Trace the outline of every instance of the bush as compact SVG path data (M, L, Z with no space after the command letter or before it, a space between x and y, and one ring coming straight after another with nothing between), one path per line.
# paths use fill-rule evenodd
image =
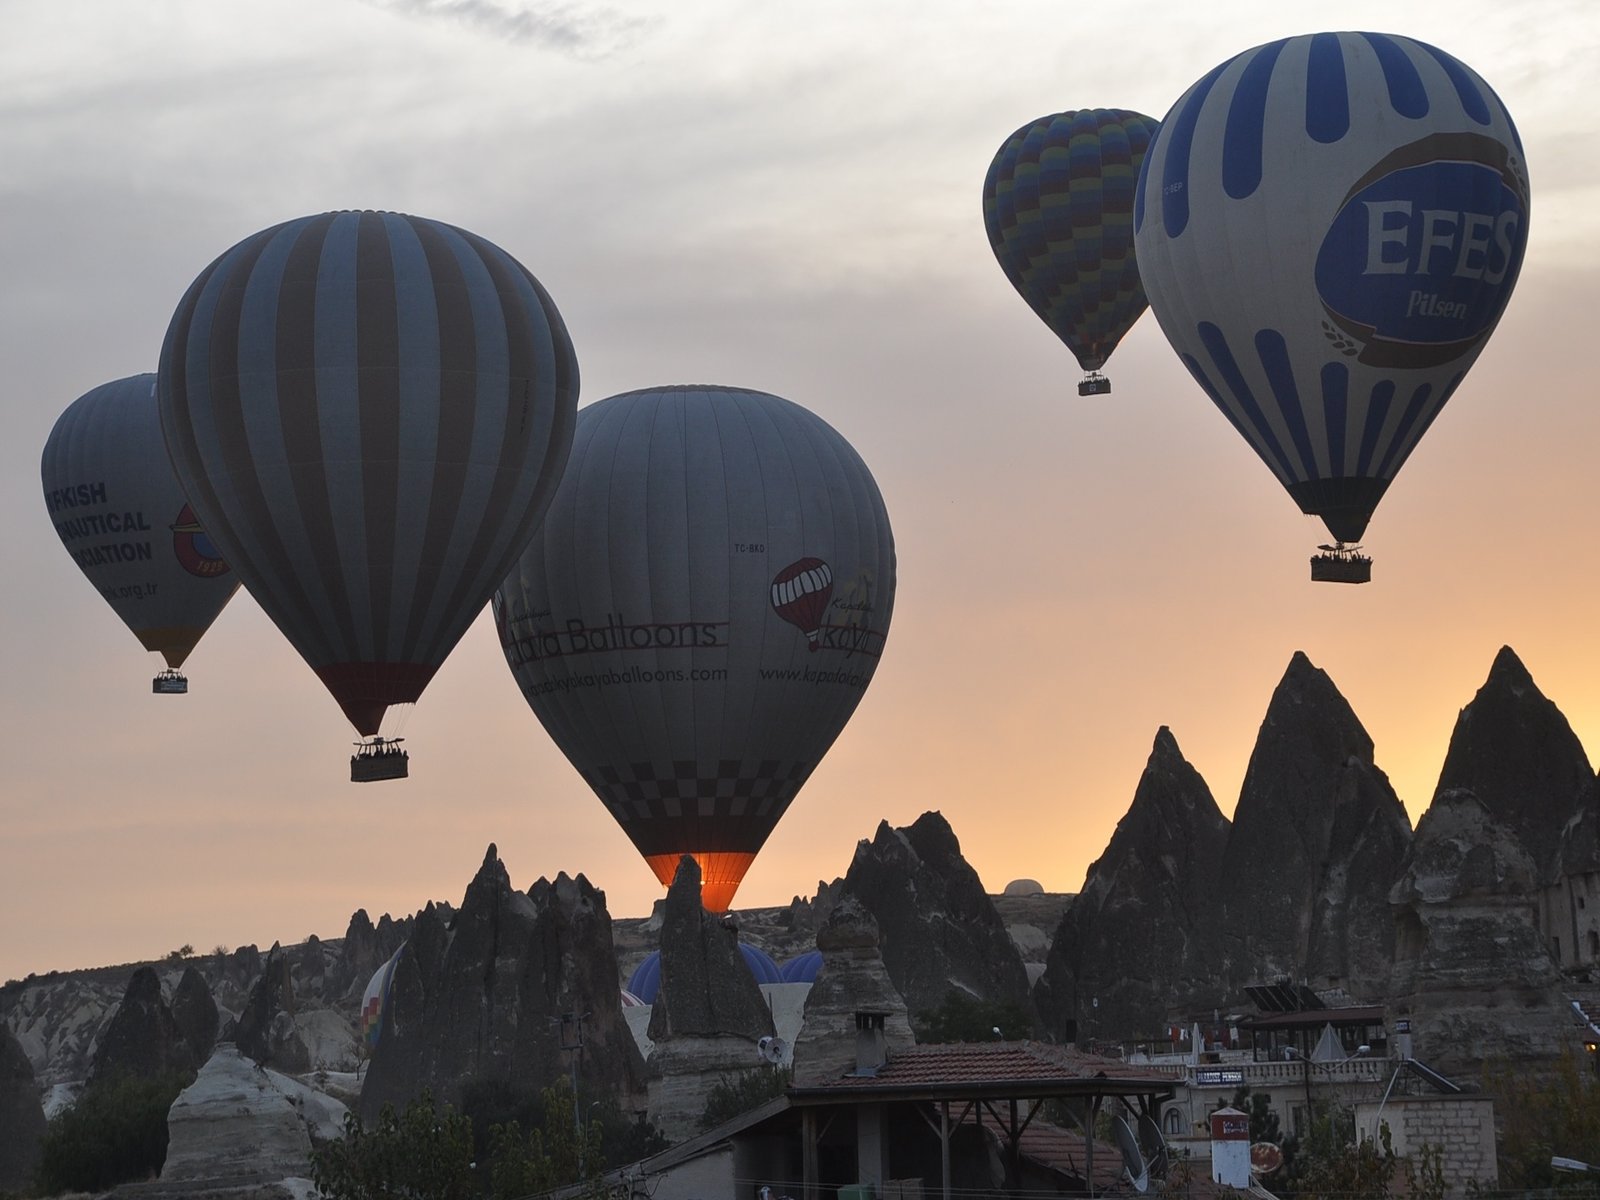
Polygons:
M143 1078L125 1075L90 1086L74 1104L49 1121L41 1146L41 1159L36 1173L37 1191L46 1196L68 1191L97 1192L125 1182L140 1181L158 1174L165 1161L168 1139L167 1114L174 1100L193 1078L192 1073L170 1072L154 1077Z
M708 1093L706 1107L699 1120L699 1128L704 1131L753 1109L784 1092L792 1076L792 1070L764 1064L733 1075L724 1074Z
M918 1025L915 1031L918 1043L943 1043L993 1041L998 1040L1018 1040L1029 1037L1032 1031L1032 1023L1027 1013L1017 1005L980 1000L952 988L941 1005L927 1014L926 1021Z
M320 1195L330 1200L366 1200L402 1196L415 1200L472 1200L482 1194L475 1171L471 1122L448 1105L437 1111L431 1093L426 1091L397 1115L392 1105L384 1105L375 1128L367 1131L355 1113L346 1116L344 1138L315 1149L311 1161L312 1178Z

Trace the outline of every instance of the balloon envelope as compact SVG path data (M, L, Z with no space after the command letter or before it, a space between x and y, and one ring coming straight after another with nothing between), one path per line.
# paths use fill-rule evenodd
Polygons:
M983 188L983 215L990 243L1004 273L1033 310L1074 354L1085 371L1097 371L1148 305L1134 259L1133 202L1140 166L1157 125L1153 118L1117 108L1062 112L1030 122L1008 137L992 161Z
M666 885L686 852L699 860L706 908L726 908L752 859L851 715L877 666L893 610L896 559L882 498L863 461L838 433L806 409L771 394L732 388L678 387L625 393L581 410L571 463L544 523L495 598L496 618L508 663L539 720Z
M547 504L570 447L578 383L577 362L560 314L537 280L509 254L474 234L429 219L388 213L342 212L294 220L254 235L222 255L190 286L168 328L159 371L162 423L174 464L200 516L252 594L320 677L361 734L376 734L387 706L414 702L520 552Z
M1340 542L1358 542L1383 492L1483 348L1510 297L1527 243L1529 190L1520 140L1499 98L1471 69L1441 50L1407 38L1373 33L1321 33L1261 45L1221 64L1190 88L1166 116L1145 160L1136 201L1136 244L1141 276L1162 330L1192 375L1307 513L1319 515Z
M359 1015L360 1037L369 1050L375 1049L382 1035L386 1013L390 1005L394 974L405 951L407 943L403 943L377 970L370 979L363 993Z
M142 374L101 385L74 401L56 421L42 454L41 475L46 504L56 531L73 560L148 651L160 652L171 669L178 669L235 591L239 582L190 508L163 443L155 395L155 374Z

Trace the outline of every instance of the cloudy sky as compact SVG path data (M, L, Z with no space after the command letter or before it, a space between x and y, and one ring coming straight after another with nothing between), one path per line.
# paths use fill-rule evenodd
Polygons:
M1600 754L1600 642L1595 631L1598 414L1589 317L1600 260L1600 147L1586 103L1600 46L1600 17L1588 0L1345 3L1337 22L1434 41L1484 74L1520 124L1533 183L1532 236L1519 288L1493 341L1386 498L1367 536L1376 581L1363 589L1310 584L1305 555L1323 538L1189 379L1147 315L1111 360L1112 397L1080 401L1075 363L1013 293L992 258L980 221L980 185L994 149L1025 120L1064 108L1124 106L1159 117L1195 78L1244 47L1319 27L1312 8L1274 0L1096 6L694 0L545 6L510 0L150 0L4 0L0 10L0 316L5 375L0 494L6 512L0 702L0 976L153 957L171 949L342 935L351 911L410 913L430 898L456 900L492 840L520 886L564 869L606 889L613 915L646 914L659 886L526 709L484 618L469 631L408 722L412 780L366 788L345 782L349 731L332 699L246 595L234 600L189 662L189 698L151 697L147 657L61 550L39 495L38 456L57 414L95 384L153 369L171 310L198 270L244 235L291 217L338 208L396 208L460 224L504 246L539 276L564 314L581 362L583 402L654 383L713 382L768 389L812 408L854 443L876 475L895 526L900 572L894 626L873 688L747 877L738 904L779 904L846 870L857 838L941 809L991 891L1022 875L1073 892L1126 809L1158 726L1167 725L1230 813L1270 692L1297 648L1329 673L1362 718L1413 821L1427 809L1454 719L1507 643L1593 751Z

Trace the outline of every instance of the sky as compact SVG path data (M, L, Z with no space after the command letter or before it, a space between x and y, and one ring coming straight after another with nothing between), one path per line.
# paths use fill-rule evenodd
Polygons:
M246 594L236 596L188 662L189 697L152 697L149 657L80 575L53 532L39 490L39 454L59 412L98 383L153 369L172 309L195 274L235 241L284 219L338 208L398 209L459 224L503 246L536 273L563 313L582 367L581 405L639 386L709 382L765 389L813 409L852 442L876 476L895 530L899 572L894 621L875 682L744 881L736 906L783 904L846 872L857 840L938 809L991 892L1020 877L1075 892L1129 805L1158 727L1166 725L1230 814L1271 692L1297 649L1328 673L1361 719L1413 823L1427 810L1455 721L1503 644L1514 648L1593 754L1600 753L1600 650L1593 613L1600 517L1590 319L1600 259L1600 144L1586 103L1600 46L1600 14L1588 0L1345 3L1339 26L1412 35L1450 50L1491 82L1520 126L1532 181L1531 237L1518 289L1490 345L1386 496L1367 534L1375 581L1356 589L1309 583L1306 556L1324 538L1189 378L1147 314L1111 358L1112 396L1080 400L1076 363L1014 293L992 257L981 222L980 190L991 156L1011 130L1044 113L1104 105L1161 116L1191 82L1240 49L1322 27L1316 6L1251 0L1122 4L682 0L547 5L506 0L150 0L7 0L0 4L0 420L0 502L7 513L0 587L0 977L343 933L353 910L406 915L432 899L457 901L492 841L519 888L563 870L605 889L612 916L644 916L662 889L526 708L482 615L437 675L407 724L411 779L358 787L346 781L350 731L329 695Z

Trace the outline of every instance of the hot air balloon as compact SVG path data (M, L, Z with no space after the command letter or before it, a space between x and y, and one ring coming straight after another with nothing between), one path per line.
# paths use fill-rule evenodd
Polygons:
M836 431L801 406L763 392L721 387L668 387L614 396L580 411L571 462L549 514L495 598L495 616L508 663L533 712L665 885L686 853L700 863L703 905L726 910L753 858L852 714L877 667L892 613L896 567L890 526L880 494L863 461Z
M198 515L257 601L322 680L365 741L352 761L353 780L405 775L407 758L391 739L377 737L387 708L414 702L523 548L548 503L569 451L579 382L576 359L561 317L539 282L508 253L472 233L426 218L378 212L339 212L293 220L251 236L222 255L197 278L174 313L162 351L159 384L162 427L174 464Z
M1141 163L1157 127L1155 119L1117 108L1062 112L1030 122L1011 135L995 154L983 186L983 213L990 244L1007 278L1044 323L1067 346L1087 374L1078 389L1081 396L1108 393L1111 383L1098 371L1147 306L1135 261L1132 205Z
M408 943L402 943L371 977L363 993L359 1015L359 1021L361 1040L370 1052L375 1049L382 1035L393 989L393 977Z
M1168 114L1145 160L1136 203L1136 245L1142 278L1163 332L1197 382L1279 479L1303 512L1321 517L1335 541L1312 560L1313 578L1357 583L1370 579L1370 561L1356 546L1388 485L1475 360L1505 308L1521 266L1528 228L1529 188L1520 140L1499 98L1471 69L1439 49L1401 36L1343 32L1299 36L1256 47L1220 64L1188 90Z
M182 694L188 682L178 670L239 585L189 505L163 445L155 395L155 375L145 373L101 385L74 401L57 420L42 452L41 473L45 502L55 529L75 563L145 647L164 656L167 666L152 682L156 694Z

